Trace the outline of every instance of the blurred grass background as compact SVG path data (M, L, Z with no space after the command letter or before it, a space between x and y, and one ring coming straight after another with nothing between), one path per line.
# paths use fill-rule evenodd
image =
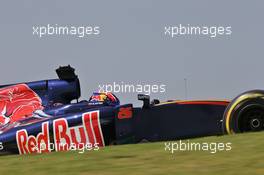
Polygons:
M32 175L45 174L77 174L116 175L122 175L133 174L137 175L144 174L177 174L188 175L192 174L201 175L207 175L211 174L218 175L234 175L238 174L243 175L264 175L264 131L257 133L251 133L226 136L220 136L191 139L190 142L195 142L199 143L206 142L210 143L215 142L232 143L232 151L223 151L213 154L208 151L175 151L173 154L165 150L164 142L137 144L114 146L103 148L98 151L87 151L82 154L74 151L68 152L62 152L38 155L25 155L21 156L17 155L5 156L0 157L0 175L17 174L15 175L24 174Z

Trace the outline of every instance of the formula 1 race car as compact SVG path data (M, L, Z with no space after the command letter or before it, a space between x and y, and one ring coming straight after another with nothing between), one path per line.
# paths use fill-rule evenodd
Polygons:
M118 144L138 143L144 141L162 141L214 135L219 135L253 131L259 131L264 130L264 91L260 90L255 90L246 92L240 95L231 101L210 101L206 100L192 101L174 101L160 102L155 98L151 103L149 95L139 94L138 99L143 101L143 107L135 107L131 104L126 104L120 105L120 101L115 95L110 92L98 92L93 94L88 101L78 101L81 94L79 80L72 67L67 66L56 69L59 79L47 80L0 86L0 155L16 153L23 154L70 150L74 146L78 148L82 148L88 145L89 148L99 148L107 145Z

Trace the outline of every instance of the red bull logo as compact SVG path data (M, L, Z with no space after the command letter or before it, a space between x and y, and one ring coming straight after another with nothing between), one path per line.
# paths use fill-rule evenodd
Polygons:
M11 123L15 122L23 118L29 117L32 116L34 111L43 109L42 102L38 95L31 89L25 84L19 84L17 85L5 87L0 89L0 125Z
M50 152L53 150L58 151L67 151L72 149L72 147L79 149L83 149L89 145L88 147L104 147L104 140L101 128L99 117L99 111L94 111L90 112L82 114L82 124L78 126L68 127L68 121L64 118L57 119L53 121L52 126L53 124L53 138L54 142L50 144L49 122L42 123L42 131L36 136L30 135L30 137L25 129L17 131L16 136L17 144L20 155L21 154L37 153Z

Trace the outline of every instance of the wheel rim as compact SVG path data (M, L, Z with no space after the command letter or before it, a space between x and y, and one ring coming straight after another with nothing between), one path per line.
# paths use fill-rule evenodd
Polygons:
M239 125L239 129L241 132L258 131L264 130L264 109L260 108L252 108L243 112L240 117L238 125Z

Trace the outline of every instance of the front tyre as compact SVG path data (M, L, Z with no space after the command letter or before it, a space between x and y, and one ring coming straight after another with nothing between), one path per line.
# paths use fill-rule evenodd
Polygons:
M226 109L224 113L223 120L223 126L222 126L224 133L230 134L237 133L247 132L260 131L264 130L264 91L260 90L252 90L254 91L249 91L242 94L241 94L233 100L231 102Z

